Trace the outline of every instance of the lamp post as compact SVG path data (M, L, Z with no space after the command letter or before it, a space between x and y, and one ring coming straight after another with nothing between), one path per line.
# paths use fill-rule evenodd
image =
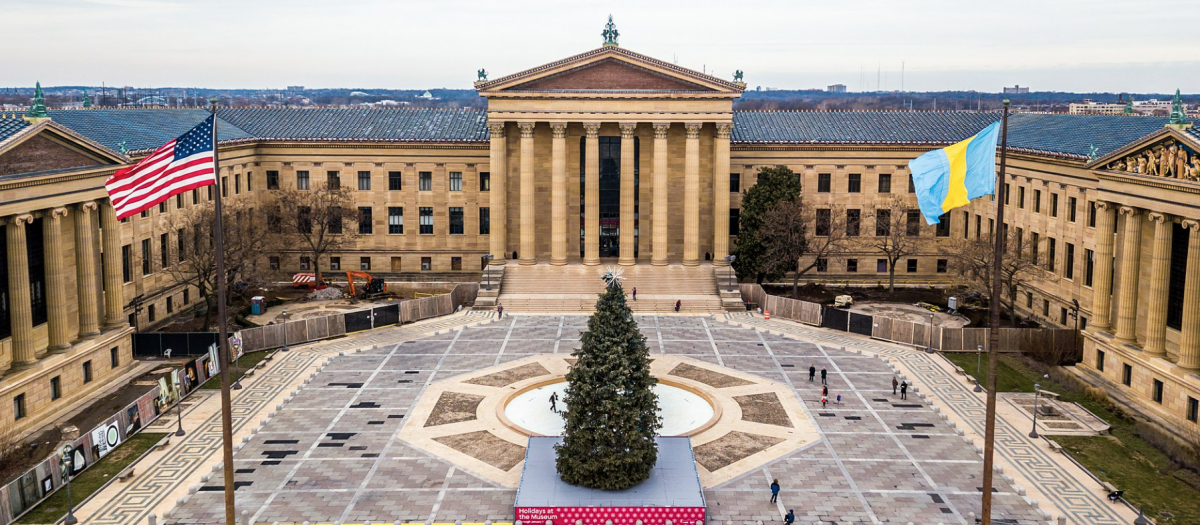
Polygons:
M1038 438L1039 436L1036 430L1037 418L1038 405L1038 401L1040 394L1040 384L1035 383L1035 403L1033 413L1033 427L1029 435L1030 438Z
M934 325L934 314L931 312L930 317L929 329L927 335L927 344L926 353L935 353L935 351L932 347L932 336Z
M725 257L728 264L730 268L730 278L729 291L733 292L734 281L736 277L736 273L733 268L733 264L736 259L736 255L729 254Z
M492 254L486 254L482 256L485 264L484 271L486 279L486 290L491 292L490 277L490 272L488 271L488 267L491 261L495 256Z
M983 347L982 345L977 345L977 369L975 377L975 383L974 392L978 393L983 391L983 388L981 387L979 378L981 373L981 358Z
M281 317L283 318L284 329L283 330L283 337L284 341L281 351L288 352L289 350L287 342L287 331L286 327L287 317L287 312L285 308L281 313Z
M73 503L71 489L71 473L73 469L73 456L74 450L72 446L68 444L63 447L62 452L62 473L66 483L67 503L67 513L63 521L63 525L75 525L79 522L73 514Z
M1080 306L1077 299L1073 299L1070 309L1070 316L1074 318L1075 326L1073 336L1073 346L1072 351L1075 352L1078 348L1078 342L1079 326L1080 322L1079 317L1079 312Z
M185 432L182 427L182 408L181 406L182 398L181 396L176 400L177 413L177 417L178 429L175 435L180 437L185 435ZM176 390L176 395L179 395L180 389L180 385L179 381L174 383Z
M235 357L235 375L234 373L235 380L234 384L229 387L233 390L238 390L243 388L240 382L240 368L239 364L240 358L240 354Z

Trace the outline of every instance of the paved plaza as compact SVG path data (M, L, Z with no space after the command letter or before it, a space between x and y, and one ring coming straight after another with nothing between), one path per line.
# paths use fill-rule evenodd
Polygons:
M413 340L378 341L374 348L334 357L235 453L238 512L252 523L417 522L453 522L512 521L515 491L475 476L398 439L411 406L432 382L538 354L572 352L587 322L585 316L510 316L505 319ZM968 523L969 513L979 513L982 460L972 445L913 391L906 401L891 393L892 369L882 359L839 348L742 327L709 317L643 316L637 318L653 354L679 354L787 384L815 423L822 439L739 477L706 489L709 522L779 522L782 512L795 508L798 523ZM168 523L217 523L224 518L219 470L170 515ZM1017 523L1045 523L1045 518L1001 476L996 476L996 516ZM821 380L808 381L808 366L827 369L831 404L820 406ZM770 504L767 485L777 477L783 488L778 504ZM840 393L842 404L831 402Z

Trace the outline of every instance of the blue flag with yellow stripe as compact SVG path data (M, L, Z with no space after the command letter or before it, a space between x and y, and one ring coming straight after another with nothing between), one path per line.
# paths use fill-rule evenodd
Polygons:
M940 223L939 217L950 210L966 205L971 200L981 196L994 194L996 183L996 170L995 166L1000 122L996 122L972 137L945 148L928 152L908 163L921 212L929 225Z

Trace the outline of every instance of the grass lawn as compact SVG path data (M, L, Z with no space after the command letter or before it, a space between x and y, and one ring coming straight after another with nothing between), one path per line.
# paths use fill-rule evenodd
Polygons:
M247 353L242 356L238 362L238 367L231 368L230 380L231 384L243 375L247 370L252 368L267 357L275 352L273 351L263 351L259 352ZM205 389L220 390L220 375L211 378L201 385L200 389Z
M167 434L142 432L125 441L100 460L71 481L72 500L75 505L92 494L113 477L157 443ZM53 524L66 515L67 506L67 493L63 487L16 522L22 524Z
M1092 437L1066 436L1051 436L1075 459L1100 478L1125 491L1124 497L1136 507L1144 507L1146 515L1158 523L1195 524L1200 522L1200 477L1191 471L1175 468L1165 454L1138 436L1134 424L1119 418L1103 405L1083 395L1071 393L1052 380L1043 378L1015 355L1002 355L998 364L998 392L1031 391L1033 382L1041 383L1043 389L1059 393L1062 401L1078 403L1112 425L1111 435ZM971 374L975 369L975 354L946 354L947 358ZM985 360L982 381L986 379L986 355Z

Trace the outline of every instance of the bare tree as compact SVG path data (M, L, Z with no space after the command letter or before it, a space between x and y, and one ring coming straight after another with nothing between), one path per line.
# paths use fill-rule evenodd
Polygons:
M793 283L792 298L798 298L798 282L801 276L844 250L845 239L844 214L835 208L817 209L805 205L801 196L779 201L767 209L763 216L763 243L766 249L766 259L770 273L793 273Z
M909 219L910 206L900 197L894 197L876 207L873 212L875 227L874 235L866 244L884 255L887 261L889 274L889 292L894 291L894 286L896 266L899 260L915 252L920 244L920 217L915 222Z
M178 211L168 216L166 223L177 237L177 242L171 249L174 253L174 264L163 269L177 285L194 285L207 307L204 324L205 331L210 328L217 303L215 290L217 253L214 240L215 204L210 201ZM268 248L269 242L265 227L247 200L235 198L223 202L224 252L228 300L236 297L240 290L252 289L263 280L257 269L257 261Z
M326 185L313 190L288 189L275 192L267 227L280 238L281 252L290 253L301 252L309 255L317 283L323 282L320 264L322 256L352 247L359 236L358 213L352 191L344 187Z
M1018 293L1033 282L1053 278L1054 274L1044 268L1044 258L1032 243L1025 243L1013 232L1008 232L1005 241L1005 252L1001 260L1000 275L1003 291L1008 295L1008 309L1013 325L1017 323L1015 310ZM963 286L991 301L991 289L993 278L996 240L993 232L974 240L965 240L954 243L950 249L950 253L955 269L955 274ZM1003 306L1004 299L1003 294L1000 300Z

